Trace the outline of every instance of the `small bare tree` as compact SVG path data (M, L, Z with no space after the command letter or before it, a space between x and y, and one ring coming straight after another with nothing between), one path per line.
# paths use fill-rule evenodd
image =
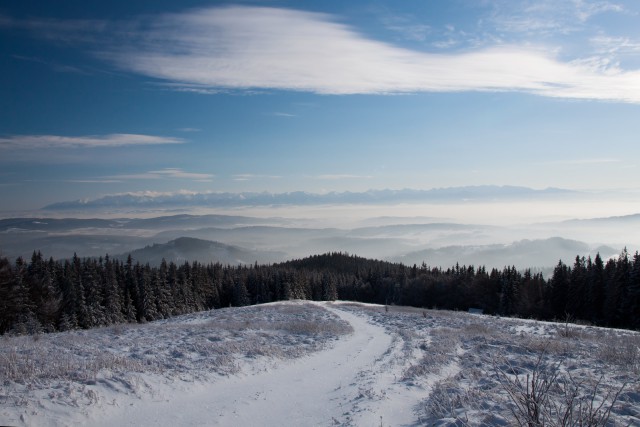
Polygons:
M549 367L544 361L544 352L539 356L531 373L527 373L523 381L521 377L510 364L506 370L497 367L498 377L503 388L507 393L510 400L514 405L510 407L512 413L520 426L536 427L544 425L546 412L545 408L549 405L550 389L556 384L559 373L559 366L562 361L558 361L555 366Z
M563 360L548 362L543 351L538 357L531 371L523 375L510 365L505 369L496 366L498 378L511 403L510 410L519 426L536 427L567 427L606 426L608 422L613 408L626 384L617 389L606 386L603 382L603 376L596 380L591 379L576 381L570 374L562 372Z

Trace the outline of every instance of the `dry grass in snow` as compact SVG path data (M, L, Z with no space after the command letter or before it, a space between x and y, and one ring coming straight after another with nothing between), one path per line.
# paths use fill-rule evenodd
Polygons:
M401 307L371 307L349 304L350 310L366 310L374 322L385 327L389 333L402 339L408 360L412 358L401 379L419 393L423 389L425 397L416 410L416 425L465 426L524 425L556 426L640 425L640 336L637 332L563 324Z
M155 383L173 383L178 388L188 388L188 383L212 381L217 377L264 368L265 364L300 357L320 350L342 335L351 331L349 325L318 305L303 303L282 303L207 311L145 324L118 325L99 329L30 336L0 337L0 425L67 424L66 414L57 419L55 413L74 411L88 414L94 406L117 405L123 396L141 397L155 394Z

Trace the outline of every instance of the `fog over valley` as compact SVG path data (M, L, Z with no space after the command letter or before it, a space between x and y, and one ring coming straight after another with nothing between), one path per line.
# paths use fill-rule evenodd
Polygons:
M253 196L209 194L188 198L163 195L130 195L84 201L59 203L36 212L39 217L7 218L0 220L0 249L4 256L28 258L34 250L41 251L44 256L65 259L77 254L81 256L125 258L130 254L136 261L158 265L162 259L178 262L192 261L232 264L272 263L329 252L343 252L369 258L446 268L457 264L500 268L513 265L520 269L531 268L548 273L559 260L571 263L575 256L594 257L598 252L605 259L618 255L625 246L631 253L640 247L640 214L587 218L595 209L580 210L591 202L591 194L558 190L539 191L521 188L481 186L423 191L396 191L338 194L262 194ZM633 203L624 202L601 205L602 212L633 212ZM212 208L222 199L226 200L227 207Z

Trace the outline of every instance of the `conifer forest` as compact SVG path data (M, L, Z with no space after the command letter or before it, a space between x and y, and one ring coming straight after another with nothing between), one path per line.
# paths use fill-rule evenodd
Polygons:
M368 259L342 253L331 253L270 265L223 265L219 263L202 264L197 262L179 264L163 261L159 268L134 262L130 256L126 261L115 261L106 256L99 258L46 259L40 252L34 252L29 262L19 257L14 263L0 257L0 334L26 334L92 328L122 323L145 322L193 312L233 306L243 306L291 299L340 300L454 310L482 309L485 314L548 320L580 322L609 327L640 329L640 254L629 255L625 248L619 256L605 261L598 254L594 259L578 257L570 264L559 261L549 279L529 269L523 271L509 266L489 271L483 267L456 265L450 268L430 267L426 264L412 266Z

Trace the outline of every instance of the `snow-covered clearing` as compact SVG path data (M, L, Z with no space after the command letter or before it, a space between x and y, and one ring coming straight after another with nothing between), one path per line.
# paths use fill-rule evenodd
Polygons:
M527 374L555 372L558 386L548 391L558 410L581 400L603 404L603 410L617 397L609 418L617 424L640 426L640 335L632 332L399 307L386 307L349 303L316 303L295 301L193 314L143 325L124 325L88 331L77 331L30 337L0 337L0 425L128 425L317 426L513 425L519 412L507 393L518 394Z

